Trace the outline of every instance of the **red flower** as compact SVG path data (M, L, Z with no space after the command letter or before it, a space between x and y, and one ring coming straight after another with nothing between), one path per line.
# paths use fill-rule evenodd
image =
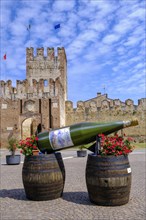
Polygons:
M33 146L33 149L38 149L37 146Z
M35 140L38 141L38 137L35 137Z
M134 138L128 137L129 138L125 139L125 134L124 137L118 136L118 134L116 134L113 136L106 136L102 134L99 135L101 139L101 147L100 154L103 155L116 155L114 156L122 155L126 155L133 151L134 147L135 146L132 146L130 142L135 140L132 139Z
M33 151L34 149L36 150L38 149L37 144L38 137L32 136L30 137L28 137L24 140L20 140L19 143L17 147L22 150L19 152L23 154L26 156L33 155Z

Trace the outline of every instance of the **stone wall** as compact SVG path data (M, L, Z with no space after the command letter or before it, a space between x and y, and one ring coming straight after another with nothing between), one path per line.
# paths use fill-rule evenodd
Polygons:
M146 140L146 99L142 98L143 99L138 100L138 105L134 105L134 104L133 100L129 99L128 99L124 102L123 102L118 99L113 100L109 98L108 98L107 94L102 95L101 93L97 93L97 97L94 98L86 101L78 101L77 104L77 108L73 108L73 104L72 101L67 101L66 104L66 125L70 125L75 123L87 121L92 121L103 122L123 120L131 120L135 118L137 118L139 122L139 125L134 127L123 129L127 136L128 135L135 137L138 141L142 141Z
M19 107L19 103L18 101L6 100L1 99L0 102L1 109L0 120L1 127L0 129L1 139L1 143L3 143L2 139L3 140L6 140L14 135L14 131L16 134L18 130L17 126L17 122Z

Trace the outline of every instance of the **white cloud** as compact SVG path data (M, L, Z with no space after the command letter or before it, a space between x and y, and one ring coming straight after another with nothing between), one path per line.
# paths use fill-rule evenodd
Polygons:
M120 36L115 34L112 34L105 36L102 41L104 42L102 43L111 44L119 40Z
M114 26L116 27L113 28L113 31L118 33L119 34L125 34L129 31L133 30L133 27L134 29L137 25L137 21L135 20L136 21L132 20L132 21L129 19L123 18L125 19L120 20L118 24Z
M54 0L53 3L53 7L51 8L55 11L69 11L73 9L75 5L75 1L68 1L64 0L58 1L59 0Z
M143 8L139 8L133 12L129 15L129 18L136 19L137 18L143 21L143 19L145 16L145 9Z
M134 46L139 43L140 39L136 37L130 36L132 37L127 38L129 39L123 44L126 46Z
M68 70L69 98L74 102L79 99L91 98L95 96L97 91L102 90L104 84L109 95L136 99L139 95L139 99L145 90L142 88L144 73L145 39L145 14L144 16L145 7L143 2L139 0L124 0L120 1L114 0L79 0L81 1L73 0L69 1L61 0L51 1L33 0L25 1L27 0L15 1L11 0L7 1L2 0L2 8L1 19L2 23L1 32L1 58L6 51L7 53L7 63L1 62L1 70L5 73L7 69L7 76L14 80L25 78L25 53L26 47L51 47L64 46L66 51L68 63ZM54 30L54 25L61 23L61 29ZM29 24L31 24L30 39L29 38L29 32L26 30ZM81 81L83 82L82 86L82 90L79 95ZM137 94L137 85L141 86ZM124 90L127 86L128 90Z

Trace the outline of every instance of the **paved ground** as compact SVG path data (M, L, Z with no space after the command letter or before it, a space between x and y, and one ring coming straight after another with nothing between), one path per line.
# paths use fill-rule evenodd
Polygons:
M55 200L47 201L31 201L26 199L24 190L22 182L22 169L23 163L19 165L11 166L5 164L5 156L8 152L5 150L1 150L1 168L0 172L1 182L0 199L1 211L0 220L146 220L146 174L145 160L146 158L145 150L135 151L129 155L129 158L132 171L132 185L130 197L130 201L126 205L113 207L109 207L99 206L92 204L89 200L85 180L85 170L87 157L82 158L76 157L76 151L67 150L62 152L62 156L64 159L64 163L66 171L66 175L65 186L64 190L63 197Z

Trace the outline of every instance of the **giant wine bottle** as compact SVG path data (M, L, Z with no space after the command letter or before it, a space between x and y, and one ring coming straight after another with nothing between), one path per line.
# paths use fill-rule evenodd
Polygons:
M50 131L45 131L38 134L38 148L43 152L51 153L66 148L70 148L76 146L88 144L93 142L96 141L96 136L101 133L107 135L109 134L117 131L124 128L133 126L138 125L138 122L136 118L135 120L127 121L121 121L109 122L105 123L105 122L100 123L92 122L84 122L56 129ZM90 148L87 148L92 151L94 151L93 147Z
M50 131L45 131L38 134L38 147L40 151L50 153L61 150L66 148L70 148L75 146L84 145L91 143L95 141L96 141L96 136L101 133L107 135L113 132L115 132L126 127L134 126L138 125L138 123L137 119L129 121L124 121L106 122L108 123L103 122L99 123L95 122L84 122L56 129ZM94 152L94 148L92 145L91 149L89 146L88 150L90 150Z

